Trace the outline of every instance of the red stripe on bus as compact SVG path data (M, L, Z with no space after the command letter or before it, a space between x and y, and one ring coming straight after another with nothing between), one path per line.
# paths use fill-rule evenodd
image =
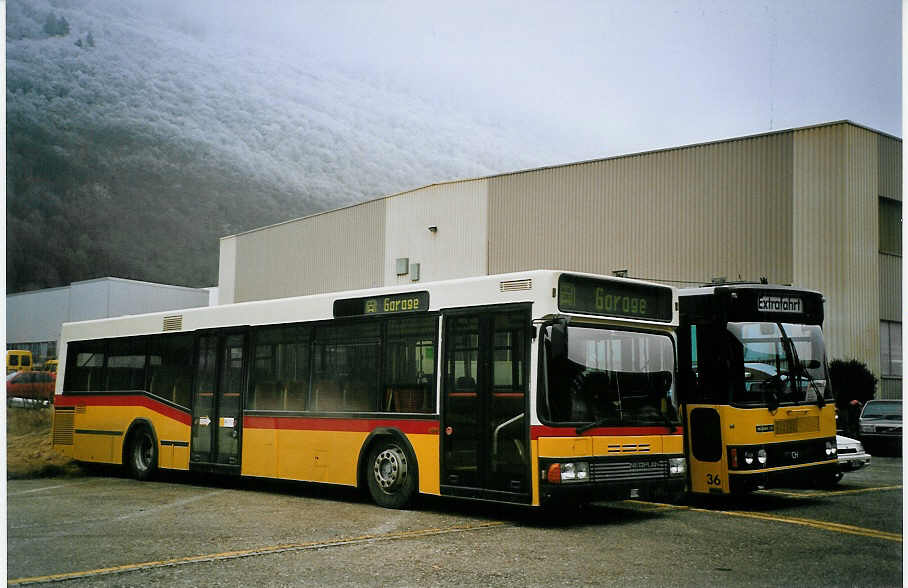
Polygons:
M391 419L345 418L282 417L245 416L243 422L244 428L265 429L298 430L369 432L375 429L384 427L397 429L408 434L439 434L439 420Z
M191 417L188 412L184 412L144 395L55 395L53 401L55 406L76 406L80 405L93 406L141 406L175 420L185 425L191 425Z
M535 425L531 427L531 439L535 440L541 437L574 437L597 436L626 436L649 435L664 435L668 434L677 435L682 435L684 430L680 427L676 427L674 432L669 432L669 427L661 426L652 426L630 427L617 426L611 427L598 427L585 431L579 435L576 432L576 428L572 427L555 427Z

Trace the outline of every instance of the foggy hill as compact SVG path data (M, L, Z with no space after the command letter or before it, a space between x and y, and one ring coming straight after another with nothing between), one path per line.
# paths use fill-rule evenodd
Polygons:
M427 93L377 73L334 64L316 55L303 56L230 37L229 31L163 8L156 2L109 0L7 1L7 291L12 292L55 286L106 275L194 286L215 285L217 278L218 237L439 181L490 174L562 161L571 154L556 155L550 140L484 112L472 111L456 99Z

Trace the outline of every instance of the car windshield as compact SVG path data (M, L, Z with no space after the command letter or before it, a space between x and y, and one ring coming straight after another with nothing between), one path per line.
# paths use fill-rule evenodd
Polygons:
M674 423L677 418L677 404L674 385L675 355L672 340L666 335L626 331L606 328L568 326L567 331L567 357L552 357L551 327L547 328L544 340L545 360L539 403L540 415L547 421L575 426L637 425Z
M902 404L899 402L869 402L864 408L860 418L868 419L901 420L902 416Z
M827 386L828 377L823 336L820 326L782 323L754 322L728 323L728 330L737 344L737 356L743 359L743 382L733 388L732 402L752 404L793 403L816 403L821 395L825 399L831 399L831 392Z

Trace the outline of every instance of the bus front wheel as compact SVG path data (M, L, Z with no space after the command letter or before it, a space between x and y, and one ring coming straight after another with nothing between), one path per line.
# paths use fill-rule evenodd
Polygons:
M157 466L157 448L154 437L150 430L144 426L139 426L130 436L126 454L126 464L129 472L136 480L145 481L151 478Z
M386 508L402 508L408 505L414 496L416 489L416 465L415 460L411 460L406 450L393 440L383 440L375 444L369 454L366 475L368 482L368 487L373 500L379 505Z

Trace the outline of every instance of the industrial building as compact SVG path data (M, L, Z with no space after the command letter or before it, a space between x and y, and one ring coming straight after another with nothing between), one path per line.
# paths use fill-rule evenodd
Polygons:
M902 140L845 120L831 123L706 143L426 186L360 204L222 238L220 245L219 287L221 303L254 300L542 268L555 268L644 278L678 286L697 285L717 280L767 280L820 290L826 296L826 334L829 358L858 358L882 379L877 397L901 398L901 276Z
M137 281L112 277L106 277L86 281L74 282L68 286L11 294L6 299L7 349L22 349L31 351L36 365L57 357L57 343L60 336L62 323L193 307L207 306L216 301L216 293L211 290Z

